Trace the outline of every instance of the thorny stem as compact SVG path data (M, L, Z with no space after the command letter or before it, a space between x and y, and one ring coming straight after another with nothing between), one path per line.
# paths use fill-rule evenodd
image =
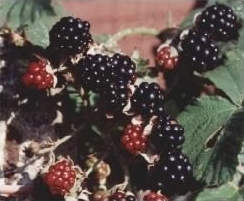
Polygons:
M131 28L125 29L113 35L105 42L105 46L107 47L111 47L116 46L117 42L124 38L125 37L131 35L147 35L156 36L158 34L158 30L153 28L141 27L137 27L135 28Z
M84 128L84 125L82 125L71 134L64 137L60 139L55 142L54 142L53 146L46 148L42 149L36 154L41 155L42 155L46 153L53 152L57 147L66 142L72 138L80 131Z
M107 191L111 194L113 194L118 190L124 191L128 185L129 183L129 176L125 175L123 183L118 184L114 186L110 189Z

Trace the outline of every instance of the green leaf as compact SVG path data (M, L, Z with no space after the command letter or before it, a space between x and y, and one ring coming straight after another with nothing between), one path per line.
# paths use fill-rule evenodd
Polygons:
M184 126L186 139L183 145L183 152L189 156L190 160L193 164L194 170L194 174L197 180L201 180L207 183L207 185L219 185L231 179L235 171L237 163L237 155L240 151L241 144L244 135L243 130L244 130L243 123L243 110L239 111L238 108L227 100L220 97L205 97L198 100L197 105L190 105L186 107L185 111L181 113L178 117L179 122Z
M195 200L198 201L212 201L216 200L231 201L239 201L244 199L244 187L242 186L239 187L239 184L241 180L242 176L238 173L237 173L234 178L233 181L227 183L217 188L205 188L202 192L198 194Z
M54 3L52 8L50 4L50 0L43 0L45 1L37 0L10 0L6 1L0 1L0 19L5 20L3 23L12 29L15 30L23 27L26 33L28 41L29 40L33 43L42 46L47 46L49 42L48 35L50 29L59 19L67 14L57 2Z
M239 39L227 42L218 44L226 58L223 64L217 68L204 74L204 77L208 78L220 89L226 94L225 98L217 97L205 97L199 98L196 104L187 106L183 112L178 117L179 122L185 127L185 136L186 140L183 146L183 152L187 154L192 162L196 179L203 181L209 186L219 186L231 180L236 171L236 167L238 163L238 154L241 150L242 143L244 138L244 115L243 111L244 87L243 83L244 79L244 41L244 28L242 27L239 31ZM231 6L240 19L244 17L244 6L243 1L235 0L213 0L208 2L208 6L216 2L222 3ZM185 28L192 26L193 16L202 9L191 12L181 26ZM215 197L203 200L214 200ZM228 188L228 186L224 186L220 189Z
M225 63L214 70L207 72L204 76L210 79L216 86L224 91L231 99L235 104L240 105L244 97L244 87L243 83L244 77L244 52L238 49L232 51L230 51L226 53L226 59Z

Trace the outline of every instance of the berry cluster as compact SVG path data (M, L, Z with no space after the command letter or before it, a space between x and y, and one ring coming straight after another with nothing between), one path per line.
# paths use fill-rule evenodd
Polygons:
M176 63L177 63L177 66L183 66L185 70L191 72L196 71L200 73L213 69L221 63L222 59L219 52L219 49L216 44L216 41L220 40L225 41L232 39L235 39L238 35L238 21L237 17L234 12L231 8L223 4L215 3L202 11L201 13L197 14L195 19L194 24L187 32L185 30L180 34L174 37L169 44L163 44L159 46L158 50L156 54L156 64L165 70L174 70ZM169 47L177 48L179 58L170 58ZM164 48L159 48L162 46ZM177 62L174 62L175 59Z
M67 160L61 160L56 163L50 166L47 173L45 173L42 175L44 182L48 185L50 190L52 194L57 195L64 195L69 192L72 187L74 186L76 178L76 173L73 167L73 165L71 161Z
M139 152L144 151L147 147L147 135L146 137L143 133L143 128L141 127L142 126L129 124L125 129L122 136L121 141L124 147L132 154L136 154Z
M163 93L160 87L157 83L151 83L143 82L138 86L137 86L132 96L131 97L131 108L134 113L143 115L144 116L160 115L160 114L164 113L163 104L163 97L164 99Z
M78 18L74 18L70 16L68 17L64 17L60 19L60 21L55 24L52 28L49 33L49 42L50 40L49 48L53 49L54 50L63 55L74 55L80 53L84 53L88 50L89 46L92 42L92 38L90 32L89 33L90 27L90 23L86 21L84 21Z
M175 194L177 191L179 194L186 193L192 181L192 167L189 161L189 159L178 150L177 149L173 149L164 153L162 153L160 159L151 170L151 181L152 187L156 190L160 190L165 193L163 194L170 195Z
M168 201L168 198L164 195L158 192L157 193L155 192L151 192L153 191L150 192L143 197L143 201Z
M176 54L177 52L177 50L172 46L159 46L156 53L156 61L157 65L161 67L162 70L171 70L175 68L178 64L178 56L177 54L173 55L172 56L172 52L173 48Z
M85 90L91 90L100 94L104 101L105 108L106 112L112 115L117 111L121 112L128 102L129 96L129 86L135 82L135 63L128 56L115 53L113 56L109 57L105 55L98 54L92 55L88 55L78 63L75 74L79 76L75 79L80 80L80 81Z
M38 89L47 89L53 87L54 83L54 76L46 71L46 63L41 61L37 62L31 62L27 68L27 70L25 74L23 75L22 80L26 87L34 87Z

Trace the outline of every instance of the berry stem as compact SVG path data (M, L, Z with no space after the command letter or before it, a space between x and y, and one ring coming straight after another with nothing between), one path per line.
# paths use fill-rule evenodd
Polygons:
M78 132L84 128L84 125L82 125L77 129L73 132L73 133L62 138L57 140L53 145L53 146L46 148L42 149L36 154L41 155L42 155L46 153L53 152L57 147L66 142L75 136Z
M105 46L107 47L111 47L116 46L117 42L121 40L125 37L131 35L143 35L156 36L158 34L158 30L153 28L141 27L138 27L134 28L130 28L122 30L118 32L113 35L105 42Z

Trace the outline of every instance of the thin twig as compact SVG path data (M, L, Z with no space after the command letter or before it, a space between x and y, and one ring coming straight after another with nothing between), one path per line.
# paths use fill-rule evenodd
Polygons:
M125 29L113 35L105 42L105 46L108 47L112 47L117 44L117 42L124 38L125 37L131 35L142 35L155 36L159 33L157 29L144 27L137 27L135 28L131 28Z

